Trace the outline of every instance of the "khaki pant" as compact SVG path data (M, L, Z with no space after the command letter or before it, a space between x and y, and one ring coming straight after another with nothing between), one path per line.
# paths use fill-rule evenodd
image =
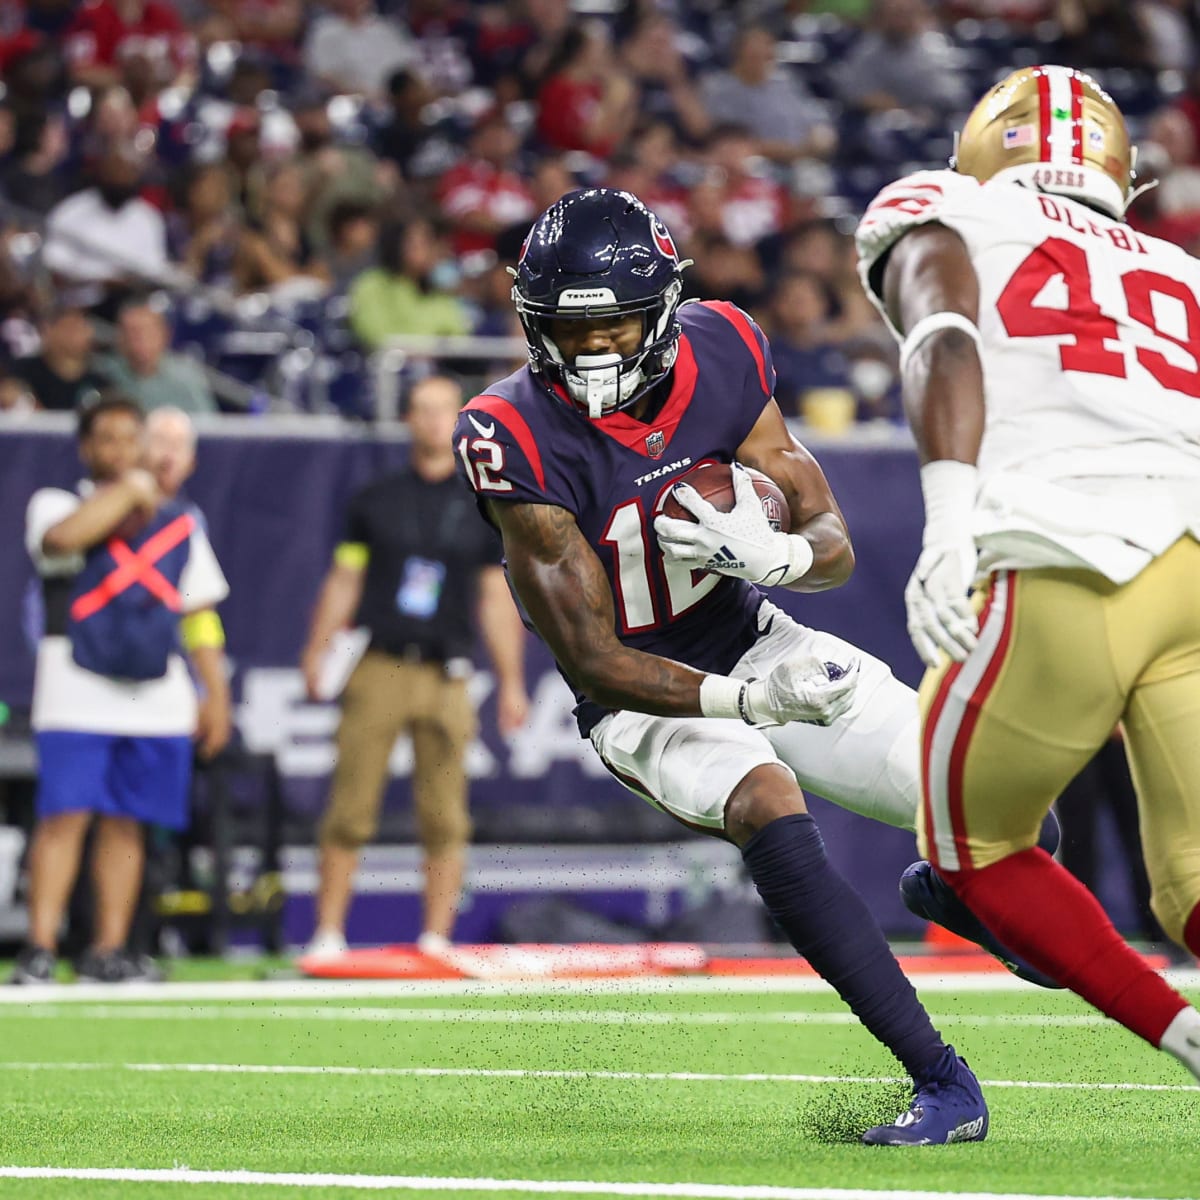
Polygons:
M949 870L980 868L1036 843L1042 817L1056 797L1122 722L1136 789L1153 909L1166 932L1177 941L1200 898L1200 542L1184 537L1126 585L1118 586L1091 571L1031 570L997 572L982 602L979 645L966 662L929 671L922 685L922 808L919 830L922 853Z
M337 736L337 760L329 803L320 829L320 842L356 850L376 835L390 754L398 735L411 735L414 757L413 792L420 842L427 852L435 853L465 845L471 837L464 755L476 731L476 720L464 679L449 679L439 664L410 662L370 649L355 669L342 696L342 713Z

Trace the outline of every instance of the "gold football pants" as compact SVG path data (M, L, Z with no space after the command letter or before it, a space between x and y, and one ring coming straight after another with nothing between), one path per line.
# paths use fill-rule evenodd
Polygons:
M920 691L922 723L922 807L918 827L922 853L948 870L980 868L1035 845L1043 816L1057 796L1122 722L1135 784L1154 912L1169 935L1179 942L1188 917L1200 899L1200 542L1185 536L1131 581L1119 587L1093 571L1048 569L997 572L979 599L980 643L964 663L946 663L927 672Z

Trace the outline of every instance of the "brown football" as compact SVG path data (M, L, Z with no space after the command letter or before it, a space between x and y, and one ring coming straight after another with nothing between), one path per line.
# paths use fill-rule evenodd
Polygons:
M703 463L675 481L687 483L719 511L728 512L733 508L735 501L732 470L728 464ZM750 474L765 514L774 529L787 533L790 528L790 514L786 498L778 486L765 474L752 468L745 468ZM667 493L662 512L668 517L695 522L696 518L675 499L673 489Z

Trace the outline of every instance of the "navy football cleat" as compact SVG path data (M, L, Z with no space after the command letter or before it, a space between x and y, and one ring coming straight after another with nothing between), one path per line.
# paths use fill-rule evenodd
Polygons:
M909 911L975 943L992 955L1017 977L1045 988L1057 989L1063 986L1030 964L1017 957L999 942L939 875L929 862L922 860L907 867L900 878L899 889L902 900Z
M989 1112L978 1081L966 1062L955 1054L952 1047L947 1047L954 1059L954 1072L948 1080L932 1081L914 1087L913 1103L892 1124L876 1126L865 1132L861 1140L866 1144L886 1146L941 1145L956 1142L981 1141L986 1138L989 1125Z

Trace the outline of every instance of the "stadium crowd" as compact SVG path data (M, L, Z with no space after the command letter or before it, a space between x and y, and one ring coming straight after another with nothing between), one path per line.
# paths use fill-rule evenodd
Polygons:
M533 216L571 188L593 182L632 190L664 218L686 258L689 295L734 299L771 335L783 411L825 426L899 418L894 346L858 286L851 230L866 199L904 169L943 164L953 150L948 134L974 97L1015 65L1052 60L1093 70L1123 108L1141 145L1139 175L1162 185L1136 202L1135 225L1200 250L1200 16L1190 0L534 0L326 0L1 0L0 5L0 409L70 408L110 381L148 406L171 405L192 412L276 408L373 416L371 356L397 335L521 335L509 298L509 273ZM479 376L505 369L505 358L450 363Z

